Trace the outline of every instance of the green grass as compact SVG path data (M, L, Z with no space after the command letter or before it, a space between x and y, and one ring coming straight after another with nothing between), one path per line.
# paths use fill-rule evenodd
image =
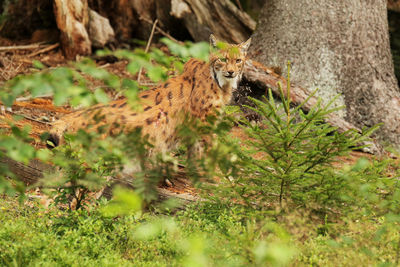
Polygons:
M0 220L2 224L0 231L0 266L263 266L267 265L274 266L356 266L392 266L386 263L396 261L399 236L396 226L383 228L385 219L365 216L352 220L346 219L335 222L325 223L310 213L301 211L286 213L282 212L259 212L251 211L239 206L230 206L213 203L197 203L173 215L146 213L134 216L104 217L97 207L89 211L72 212L59 210L55 208L45 211L36 203L32 207L18 204L17 199L7 197L0 200Z

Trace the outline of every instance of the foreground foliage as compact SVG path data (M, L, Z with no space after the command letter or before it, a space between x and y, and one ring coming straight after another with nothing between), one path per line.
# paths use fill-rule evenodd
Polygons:
M56 208L45 210L35 203L32 207L18 205L15 201L9 198L3 198L0 207L0 218L2 225L0 232L0 265L5 266L198 266L262 266L266 265L281 266L289 264L295 266L354 266L355 261L362 266L377 265L390 262L394 264L397 256L399 235L396 228L388 227L386 219L361 216L356 219L347 218L341 223L318 222L312 215L300 210L289 214L277 213L273 215L246 209L241 206L229 206L212 203L201 203L190 206L184 211L177 212L172 218L167 212L162 216L149 213L108 217L104 212L100 212L106 203L88 211L62 211ZM321 232L322 227L326 228L326 232Z
M29 129L20 129L10 123L12 134L0 133L0 155L25 163L34 158L53 164L60 169L47 174L41 185L45 192L54 197L55 205L45 209L33 198L21 206L12 196L19 195L21 201L26 201L24 185L12 176L5 166L0 167L0 192L9 194L0 201L0 265L61 266L111 266L282 266L286 265L353 266L355 262L365 265L397 265L400 257L400 209L399 201L400 191L398 163L391 159L359 159L355 165L345 165L339 162L372 133L375 127L360 133L353 131L338 133L336 129L324 123L325 116L335 110L319 103L306 113L299 107L291 107L288 85L286 93L281 90L281 102L277 102L271 93L262 101L253 99L254 107L249 107L260 115L262 122L258 124L242 119L239 123L246 134L244 139L236 139L227 133L238 120L234 118L235 108L228 108L224 118L209 117L206 125L190 119L178 130L184 143L174 157L160 154L148 159L146 152L152 146L141 135L140 130L101 139L102 132L80 132L65 136L66 144L50 151L34 149L30 144ZM108 101L106 90L115 90L127 97L133 109L141 109L137 101L137 92L148 89L134 80L120 78L96 67L90 60L85 60L69 68L44 69L30 75L18 77L6 83L0 95L4 104L11 105L17 96L28 93L34 96L53 92L55 104L69 103L85 106ZM133 52L117 51L115 55L130 61L126 68L134 75L144 68L149 79L155 82L166 79L171 72L178 72L187 58L195 56L207 58L207 44L187 44L181 47L164 39L174 56L167 55L157 48L146 54L140 48ZM153 201L157 199L156 187L163 178L172 176L179 163L184 163L187 177L197 185L204 201L195 202L184 210L176 211L176 203L168 202L155 205ZM127 177L135 191L115 190L113 200L87 204L87 192L101 189L126 170L137 167L133 178ZM188 158L184 152L204 136L212 137L201 158ZM105 88L91 89L85 75L102 82ZM76 201L75 212L71 205L71 199ZM44 68L39 62L35 62L37 68Z

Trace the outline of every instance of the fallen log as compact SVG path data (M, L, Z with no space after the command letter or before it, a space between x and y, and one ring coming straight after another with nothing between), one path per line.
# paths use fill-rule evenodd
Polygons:
M14 160L7 157L0 157L0 164L3 164L8 167L8 170L14 174L16 178L23 182L27 186L33 186L36 184L40 185L40 181L44 176L45 173L50 173L55 171L54 166L42 162L42 161L34 159L29 162L29 164L25 164ZM161 187L158 187L157 190L159 196L159 200L165 200L171 198L175 198L179 200L181 204L186 204L200 199L198 197L189 193L177 193ZM108 199L112 199L113 188L117 185L125 187L132 188L132 184L125 181L129 181L129 178L121 177L123 178L111 178L111 185L104 188L95 194L97 198L104 197Z
M27 164L22 163L11 159L7 157L0 157L0 164L6 165L11 172L26 185L30 186L38 182L43 176L44 172L52 170L52 166L44 163L38 160L33 160Z

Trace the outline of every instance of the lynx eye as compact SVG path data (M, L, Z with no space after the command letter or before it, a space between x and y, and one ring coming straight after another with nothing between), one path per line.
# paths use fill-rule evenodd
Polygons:
M226 62L228 60L225 58L220 58L218 59L222 62Z
M236 59L236 63L241 63L242 61L242 59Z

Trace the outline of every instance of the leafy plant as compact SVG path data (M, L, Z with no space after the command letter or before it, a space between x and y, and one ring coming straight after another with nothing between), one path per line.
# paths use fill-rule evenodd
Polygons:
M57 201L70 203L74 200L78 209L84 201L88 190L98 190L110 183L110 177L122 172L128 168L136 169L135 174L134 185L141 193L146 203L152 200L156 197L155 187L163 177L170 175L176 167L176 159L162 155L156 155L148 159L148 152L151 146L146 139L142 139L140 129L124 134L121 125L121 134L112 138L102 138L105 129L89 130L89 132L80 131L76 134L66 136L66 145L52 152L51 161L58 169L47 176L42 185L48 188L57 189L53 193L57 195ZM62 67L46 70L41 62L33 62L37 69L34 73L17 77L5 83L0 92L1 102L10 107L18 96L29 94L34 97L52 94L55 105L62 105L69 102L72 106L86 107L99 103L106 103L110 100L105 91L115 90L124 95L133 109L141 111L141 106L138 101L137 93L148 88L137 81L126 78L120 78L97 66L91 59L84 59L67 67ZM155 83L165 80L172 74L183 71L183 62L191 57L198 56L204 58L208 58L208 44L204 43L191 44L187 43L183 47L164 39L172 54L167 54L158 48L154 48L146 54L141 48L133 51L119 50L111 54L123 59L129 59L127 70L135 76L142 68L150 80ZM31 159L45 154L29 145L30 139L25 138L23 145L17 136L4 135L4 142L0 142L0 150L6 151L12 159L26 163ZM4 180L0 184L6 188L13 188ZM4 175L13 175L4 168ZM112 53L104 51L98 53L105 55ZM22 186L20 191L24 191Z
M346 180L335 170L334 163L342 156L355 149L362 148L359 144L369 136L378 126L373 127L360 133L355 130L340 132L334 127L323 122L327 115L339 109L329 107L336 99L331 100L326 106L322 106L321 100L307 112L302 111L302 106L315 94L313 94L297 107L292 108L290 100L290 82L288 82L285 95L280 84L281 103L276 102L270 90L268 98L264 97L263 101L251 98L256 107L247 107L258 113L262 119L262 123L256 124L245 119L242 120L243 128L247 135L245 149L238 151L244 171L241 176L231 179L232 186L230 188L236 191L249 205L262 206L271 201L278 200L281 206L293 201L297 205L309 205L313 203L324 206L341 203L343 194L349 189Z

